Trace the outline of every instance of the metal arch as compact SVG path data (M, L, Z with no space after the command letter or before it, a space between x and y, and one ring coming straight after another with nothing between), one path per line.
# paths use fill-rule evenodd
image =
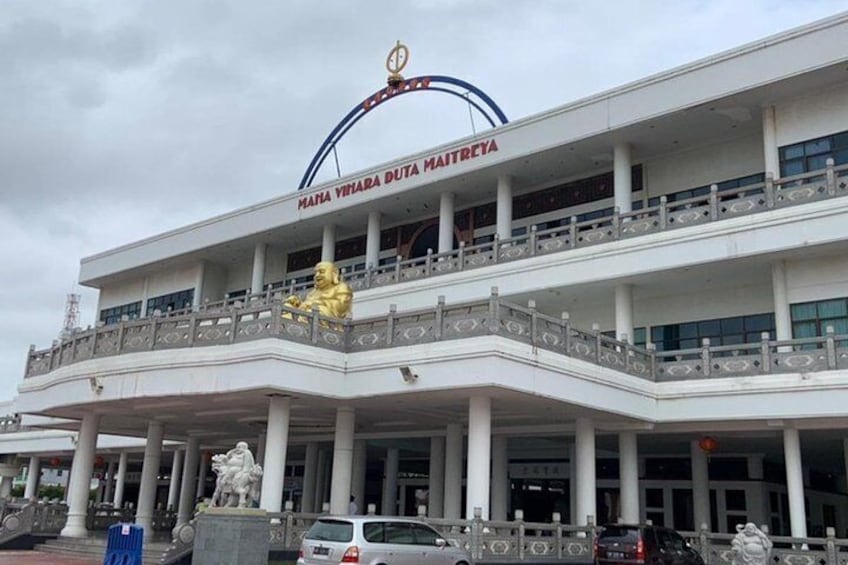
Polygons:
M330 152L351 127L373 108L395 97L413 92L424 91L444 92L461 98L470 104L484 116L492 127L496 127L495 120L479 103L463 93L441 87L430 87L430 83L440 83L460 87L477 96L494 115L501 125L507 124L508 120L504 113L491 98L482 91L470 83L449 76L435 75L416 77L404 80L401 87L397 88L388 87L377 91L353 108L333 129L325 139L312 159L301 180L298 190L309 187L312 183L317 172Z

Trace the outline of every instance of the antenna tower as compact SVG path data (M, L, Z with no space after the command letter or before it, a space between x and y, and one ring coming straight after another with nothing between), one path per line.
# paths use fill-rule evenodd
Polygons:
M80 294L69 293L67 296L65 308L65 313L63 327L59 337L62 339L67 339L71 337L78 327L79 323L79 314Z

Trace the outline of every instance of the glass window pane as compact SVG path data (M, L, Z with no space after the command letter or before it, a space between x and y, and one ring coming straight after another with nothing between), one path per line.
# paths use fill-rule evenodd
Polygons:
M816 337L818 327L816 322L802 322L800 323L793 323L793 337L795 338Z
M808 171L813 171L820 170L826 168L826 160L832 156L828 153L808 158L806 167Z
M805 143L804 150L806 155L809 156L825 152L829 152L831 149L831 138L827 137L816 140L813 140Z
M698 323L698 331L700 337L712 337L721 335L721 320L707 320Z
M699 339L692 338L690 339L681 339L679 342L679 349L684 349L697 348L701 346L701 343Z
M759 314L744 317L744 326L747 331L767 331L774 328L773 314Z
M804 159L797 159L799 160L786 161L781 164L781 172L782 176L791 176L805 172L804 167Z
M698 336L698 324L693 322L694 323L689 323L679 324L679 336L682 338L692 338Z
M741 333L743 330L743 317L734 317L732 318L728 318L721 320L721 328L722 334Z
M780 151L780 158L785 161L798 158L804 156L804 144L797 144L782 148Z
M721 336L721 345L728 345L739 344L744 343L743 334L730 334Z
M848 163L848 149L844 149L839 151L834 152L833 156L835 165L840 165Z
M825 334L827 326L832 326L836 334L844 334L848 333L848 318L838 318L836 319L824 320L823 319L821 323L822 331Z
M817 316L816 313L816 303L806 303L804 304L795 304L791 305L791 317L793 321L811 320L815 320Z
M830 300L819 302L817 305L818 314L819 318L829 318L848 315L848 310L846 310L846 303L845 299L839 299L835 300Z
M835 149L844 148L848 148L848 131L833 135L833 148Z

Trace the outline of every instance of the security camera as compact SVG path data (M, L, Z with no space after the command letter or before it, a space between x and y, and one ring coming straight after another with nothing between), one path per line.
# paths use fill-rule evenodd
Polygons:
M103 386L99 379L95 377L90 377L89 382L91 389L94 393L99 395L103 390Z
M419 376L413 372L408 366L400 366L399 369L402 376L404 382L408 384L412 384L416 382Z

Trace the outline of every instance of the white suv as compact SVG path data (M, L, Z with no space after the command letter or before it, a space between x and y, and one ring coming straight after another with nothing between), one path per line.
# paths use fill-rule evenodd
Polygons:
M422 521L388 516L329 516L319 518L305 535L299 552L298 565L327 565L349 563L372 565L473 565L473 561L466 551L450 544L434 529Z

